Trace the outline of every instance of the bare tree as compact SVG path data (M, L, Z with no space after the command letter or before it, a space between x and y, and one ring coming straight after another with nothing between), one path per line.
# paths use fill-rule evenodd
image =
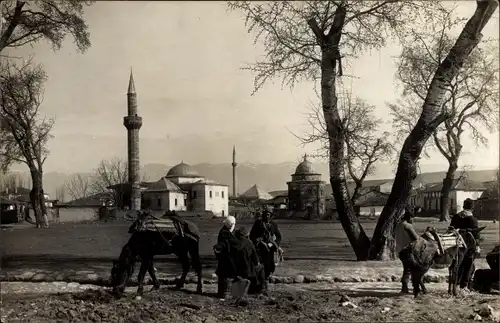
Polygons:
M256 41L261 40L267 53L261 61L246 67L256 74L254 83L256 92L269 79L281 77L284 84L292 86L299 80L320 81L323 114L329 138L329 157L330 179L340 221L358 259L393 259L395 247L394 229L409 198L412 182L416 175L416 162L428 137L428 130L438 126L444 120L436 110L435 105L440 106L444 99L443 80L454 77L466 58L477 43L476 39L496 8L497 0L478 1L476 11L446 58L436 72L425 102L421 119L403 146L393 189L378 223L371 242L356 216L347 188L345 172L345 149L342 122L338 107L336 81L343 73L341 60L354 57L365 49L384 47L390 31L400 36L412 36L405 33L416 22L423 26L432 26L432 22L448 12L437 1L341 1L268 2L264 3L241 1L229 3L229 8L243 12L249 31L256 33Z
M366 177L374 173L376 164L381 161L385 161L389 160L393 152L393 147L388 139L390 134L378 132L379 126L383 121L382 119L375 117L374 113L376 108L360 98L353 97L352 92L349 90L339 94L339 111L342 122L342 133L344 136L344 140L346 155L345 165L347 169L347 176L353 181L355 185L350 201L354 204L359 196L363 187L363 183ZM319 106L313 104L311 106L312 112L308 115L308 120L311 130L303 135L294 135L300 140L302 144L310 144L320 142L320 147L317 155L322 158L328 159L329 153L329 136L325 125L324 116Z
M40 65L33 65L29 61L21 66L14 65L6 62L2 63L0 77L0 108L1 118L9 130L8 136L2 138L2 153L8 153L2 156L2 160L9 164L13 161L26 164L30 171L32 186L30 197L38 227L42 224L43 215L47 213L44 199L43 182L43 165L48 155L47 142L52 136L51 130L54 123L53 119L41 117L39 110L44 90L43 85L46 79L46 75Z
M337 102L337 76L343 76L342 62L347 58L351 58L368 49L377 49L383 47L390 35L402 35L403 31L416 20L424 21L435 16L437 12L445 11L437 1L343 1L268 2L264 3L240 1L228 3L231 9L243 12L249 30L256 33L256 41L261 40L267 53L264 59L246 67L255 73L255 91L261 88L266 81L280 76L285 84L291 86L302 80L319 82L321 86L321 104L329 142L329 155L330 181L340 221L358 259L367 259L370 246L370 240L358 220L347 187L345 171L346 153L342 122Z
M26 186L25 185L25 180L21 175L17 173L7 172L5 172L0 173L0 191L5 192L7 192L11 194L15 194L17 189L17 188Z
M90 177L89 188L90 195L101 194L110 200L114 202L115 205L121 204L123 200L123 195L122 197L119 191L107 189L113 185L120 184L128 182L128 168L126 162L115 157L114 159L101 161L98 166L93 172Z
M61 202L65 202L66 200L66 192L67 190L65 185L62 186L56 189L56 197L55 199Z
M83 52L91 45L88 31L88 27L83 18L84 8L92 4L95 1L75 1L71 0L61 1L52 0L26 1L2 0L0 3L0 15L4 20L2 25L0 25L0 53L7 48L19 47L28 44L32 44L44 39L48 41L53 45L54 49L59 49L63 41L68 34L72 35L79 50Z
M70 197L74 200L87 197L91 195L91 176L86 174L76 174L66 183L65 183L64 187Z
M421 114L414 127L404 142L400 155L396 176L392 190L375 229L370 252L370 259L395 259L394 248L395 244L394 233L395 225L402 215L402 208L406 205L412 189L412 185L417 173L417 162L427 141L441 124L448 118L442 107L447 101L448 90L452 80L456 77L471 53L481 40L482 36L481 32L489 21L498 6L498 0L477 0L476 10L464 26L460 34L446 56L440 62L432 76L421 109ZM415 33L413 37L417 37L419 33Z
M498 127L498 103L499 90L498 75L499 71L498 60L498 46L490 46L494 43L483 42L482 46L474 49L464 63L463 67L453 79L447 85L447 98L441 108L446 117L444 123L437 127L433 134L433 141L427 145L435 148L448 160L448 169L445 176L440 196L440 221L449 221L450 201L449 196L456 173L459 167L458 163L463 150L462 140L465 134L469 134L475 141L477 145L487 145L487 138L482 134L486 131L490 133ZM424 103L426 90L430 85L432 75L453 45L453 41L449 35L452 28L456 25L454 21L445 20L440 32L430 34L426 37L420 36L417 41L406 45L399 60L397 77L403 84L403 95L411 102ZM415 124L419 117L414 108L414 104L402 104L400 105L390 105L394 119L394 124L401 129L408 129L407 124Z

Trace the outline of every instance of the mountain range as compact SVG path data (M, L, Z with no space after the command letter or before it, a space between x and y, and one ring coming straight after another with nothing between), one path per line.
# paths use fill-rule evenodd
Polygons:
M258 164L242 163L237 165L237 193L241 194L256 183L262 189L268 191L283 190L287 189L287 181L291 180L291 176L295 171L298 162L286 162L275 164ZM230 186L230 192L232 192L232 169L231 164L227 163L217 164L201 163L192 165L197 170L199 174L213 180ZM74 176L79 173L70 174L59 172L48 172L44 174L44 189L52 198L56 198L57 192ZM155 181L166 175L171 166L156 163L144 164L141 170L141 174L145 181ZM424 182L430 183L441 182L445 174L443 166L437 165L426 165L422 167ZM395 166L388 164L382 164L377 167L376 174L368 179L393 179L395 171ZM467 172L470 180L483 182L492 180L494 176L495 170L476 170ZM328 164L324 162L316 162L314 165L314 170L322 175L323 180L328 181ZM29 173L19 172L23 184L29 188L30 186ZM70 197L66 195L66 201Z

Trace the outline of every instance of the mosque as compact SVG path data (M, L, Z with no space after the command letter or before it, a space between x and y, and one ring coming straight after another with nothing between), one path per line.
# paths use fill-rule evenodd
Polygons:
M143 206L153 210L164 210L187 211L199 212L208 211L212 212L214 215L223 217L228 215L228 185L218 183L212 180L207 179L199 174L193 167L183 162L171 168L166 175L156 182L147 184L142 187L142 200Z
M296 168L295 173L291 175L291 181L287 182L288 188L288 210L293 211L306 211L308 218L322 218L325 213L325 202L326 198L325 193L325 188L326 182L321 180L321 174L314 171L312 164L307 158L307 154L305 154L303 160Z
M122 197L116 201L118 207L127 207L133 210L140 210L144 208L159 211L173 210L177 211L202 212L210 212L214 215L222 217L229 215L229 197L228 186L208 179L201 175L191 166L183 162L171 168L166 175L155 182L150 183L140 182L139 137L139 131L142 126L142 118L138 114L137 95L131 70L127 95L127 116L124 117L123 124L127 130L128 174L128 182L114 185L107 188L114 190L116 196ZM296 168L291 180L287 182L288 188L288 210L298 212L307 212L309 218L321 217L325 212L325 182L321 180L321 175L313 170L312 164L304 154L304 159ZM232 179L232 195L236 198L236 152L233 146ZM239 197L247 197L245 193L257 191L257 200L262 200L255 184L255 190L250 189ZM266 200L272 198L268 193Z
M217 216L228 216L228 185L221 184L201 176L194 168L183 162L171 168L166 175L154 183L140 182L139 137L139 131L142 126L142 118L138 114L137 96L132 72L131 70L127 94L127 114L124 118L123 123L127 131L128 175L128 182L114 185L107 188L114 190L116 196L122 197L117 202L118 207L127 207L133 210L140 210L144 208L160 211L168 210L200 212L208 211Z

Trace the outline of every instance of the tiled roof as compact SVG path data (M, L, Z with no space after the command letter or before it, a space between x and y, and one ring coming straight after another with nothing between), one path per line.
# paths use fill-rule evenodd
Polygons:
M175 184L163 176L160 180L149 185L147 186L149 186L146 190L146 192L159 191L161 191L182 192L182 190Z
M263 190L256 184L255 184L242 194L241 193L241 197L245 198L254 199L269 200L273 198L269 193L264 190Z
M1 197L2 196L11 195L29 195L31 191L31 189L26 188L22 187L18 187L14 190L4 191L0 192Z
M276 191L270 191L269 194L274 197L283 196L288 196L288 190L278 190Z
M98 206L102 205L102 202L110 198L110 197L109 193L98 193L91 196L80 198L66 203L62 203L71 206Z
M0 204L14 204L17 202L12 200L11 200L4 197L1 197L0 195Z
M452 186L452 190L463 191L484 191L487 189L483 183L462 179L455 179L453 182ZM425 192L441 192L441 191L443 187L443 182L439 183L429 184L425 190Z
M389 195L384 193L374 191L369 193L372 196L369 196L358 203L356 203L356 205L361 207L380 206L384 206L387 202Z
M194 184L201 184L214 185L223 186L227 186L229 185L219 183L219 182L212 180L204 178L205 179L201 179L195 182Z

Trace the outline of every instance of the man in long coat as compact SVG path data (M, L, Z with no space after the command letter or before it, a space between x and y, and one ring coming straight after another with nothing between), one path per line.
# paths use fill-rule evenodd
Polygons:
M229 216L224 219L222 228L220 230L218 236L217 243L214 247L214 251L218 262L216 273L218 280L218 290L217 294L220 299L225 299L230 287L230 283L232 279L236 278L236 272L235 257L238 243L233 233L236 224L236 220L233 216Z
M271 220L271 213L267 210L262 213L262 218L256 220L250 232L250 239L254 244L259 254L260 259L265 268L266 280L275 270L275 266L274 255L278 250L280 246L282 237L277 224Z
M478 229L478 221L474 216L472 211L473 209L473 200L467 198L463 204L463 210L457 214L453 217L450 223L450 227L457 229L467 230L468 229ZM478 254L477 250L471 250L466 253L460 266L459 273L459 281L460 287L463 291L467 292L469 288L470 282L475 270L474 261ZM479 232L474 232L474 238L476 239L476 243L479 244L480 238Z
M249 293L263 293L267 292L267 280L266 282L264 267L259 262L259 258L255 247L248 237L248 233L244 228L240 228L235 233L238 244L236 258L235 262L236 266L236 274L238 278L242 278L250 280L250 286Z

